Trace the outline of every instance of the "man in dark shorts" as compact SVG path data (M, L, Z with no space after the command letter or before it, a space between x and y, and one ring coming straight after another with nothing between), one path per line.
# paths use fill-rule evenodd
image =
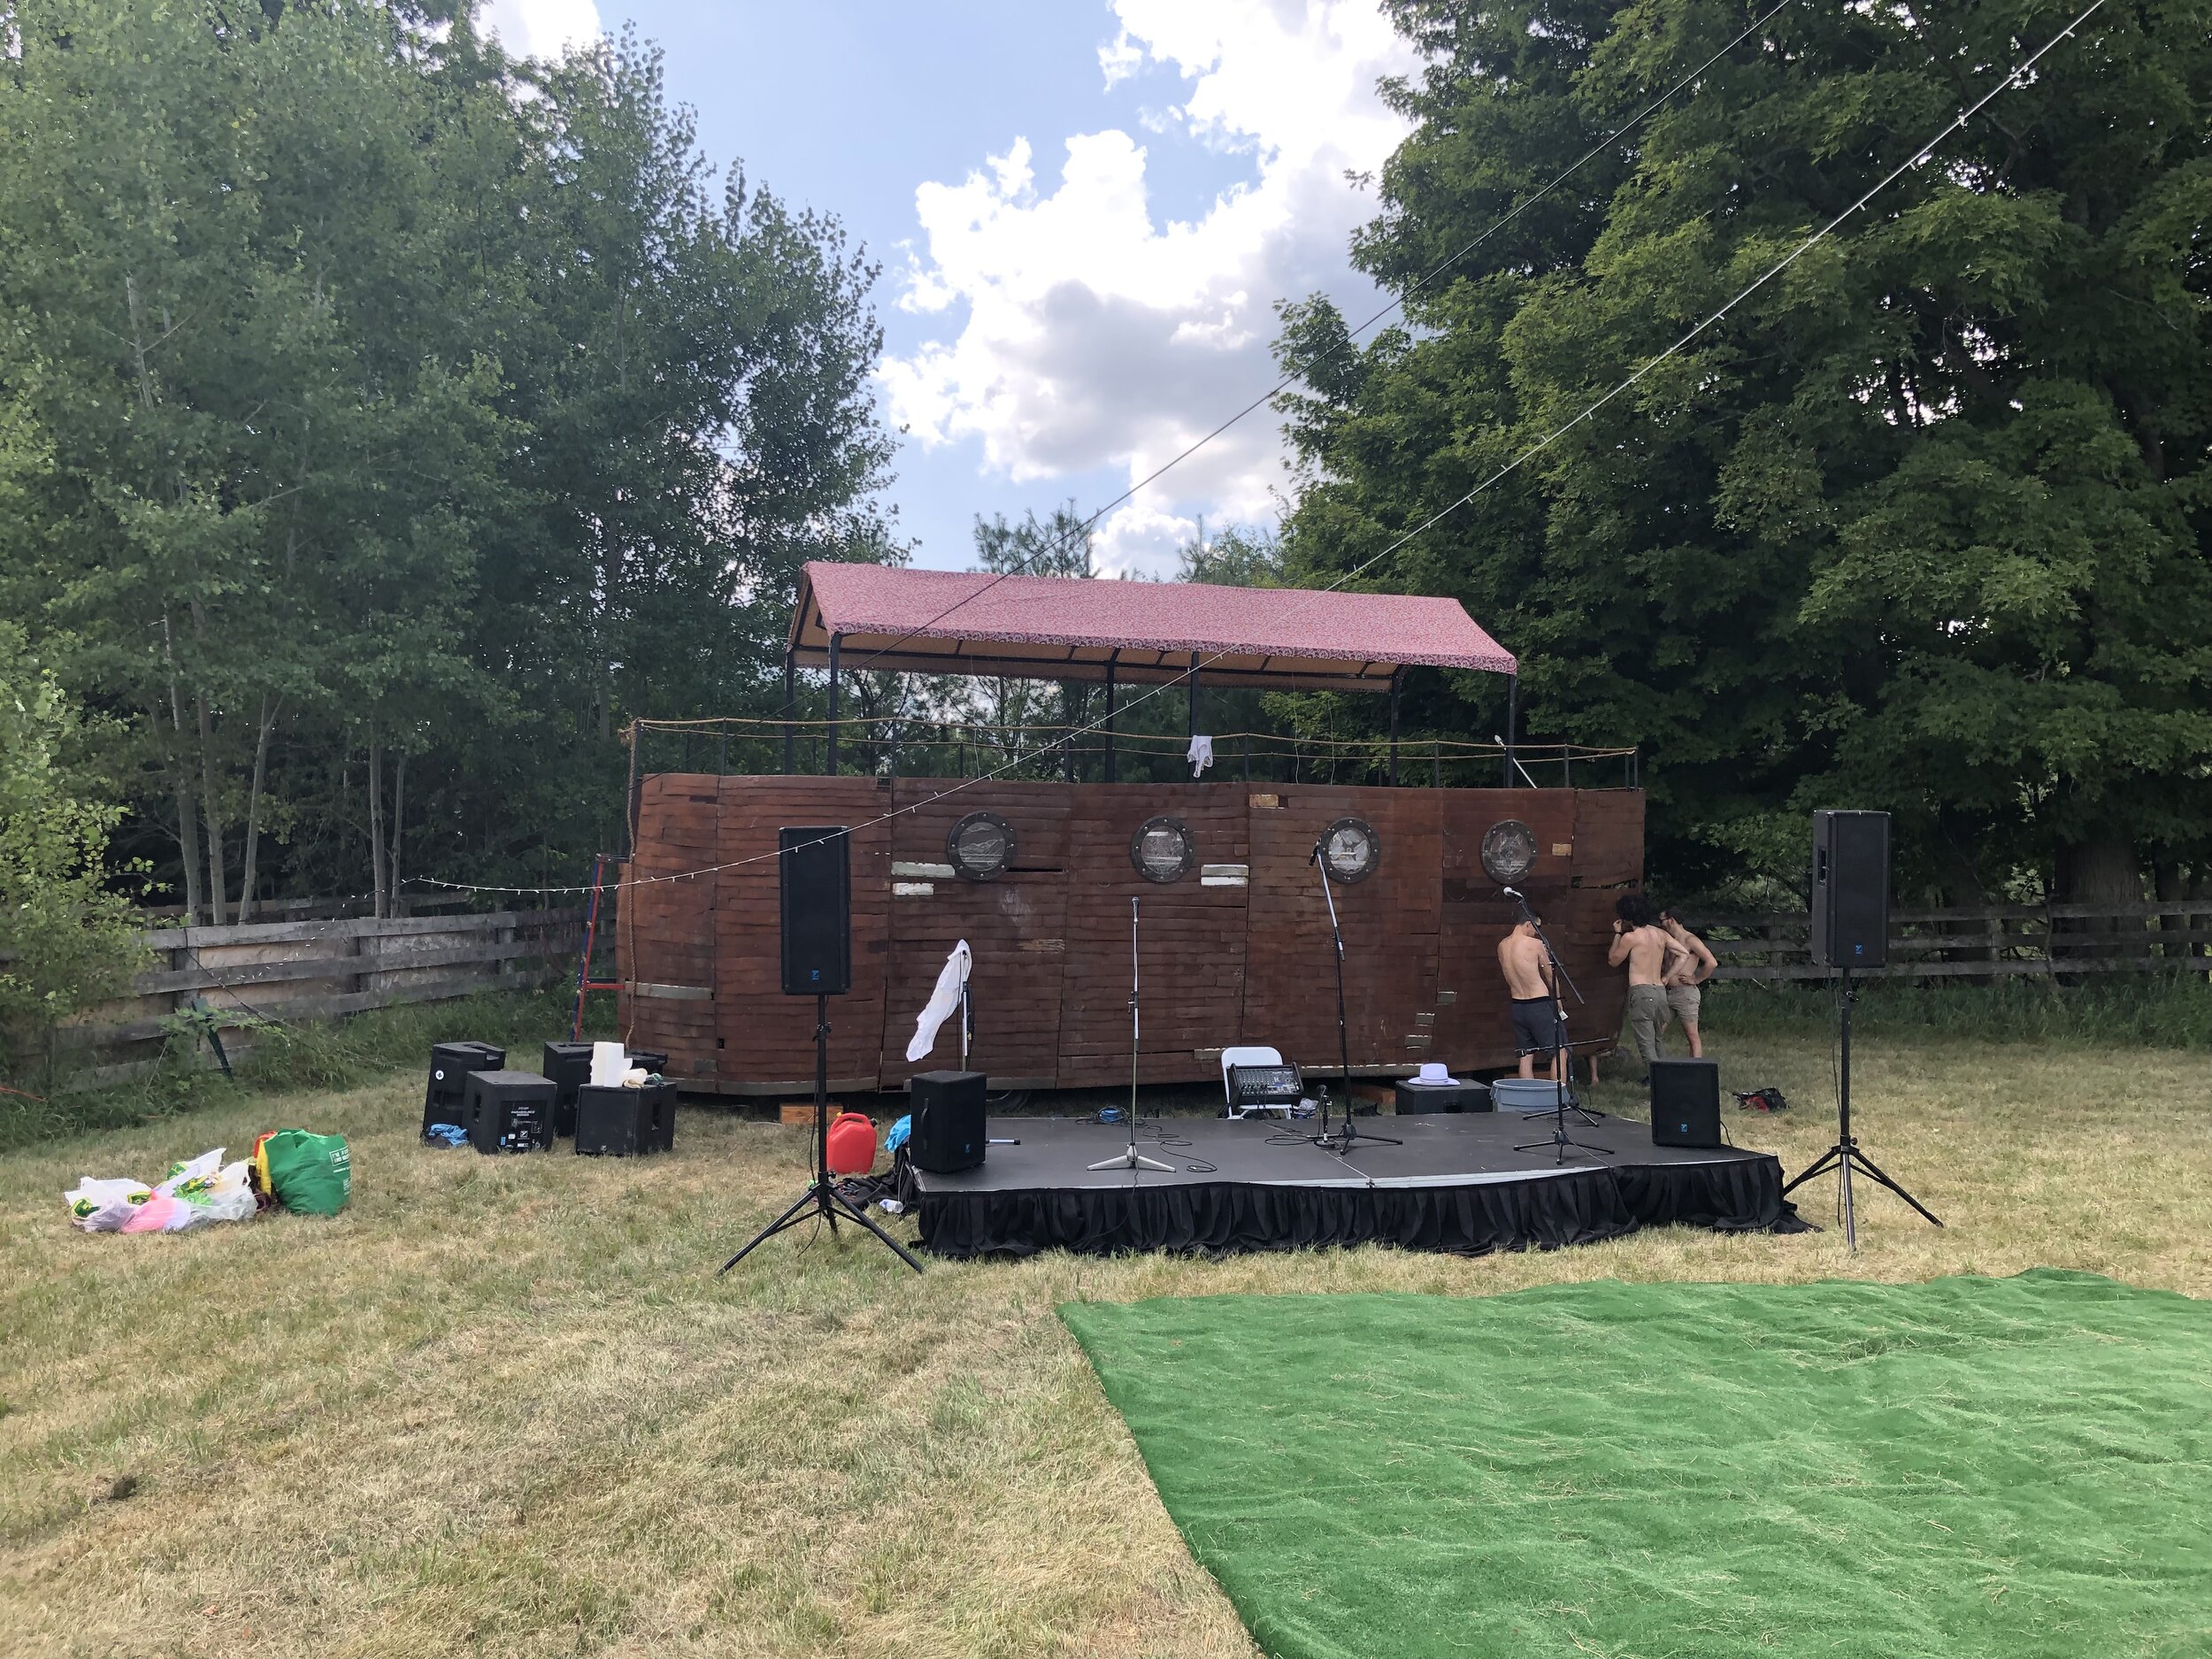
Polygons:
M1519 1075L1532 1079L1536 1056L1546 1056L1546 1075L1556 1081L1563 1080L1559 1067L1560 1031L1555 1002L1552 990L1548 953L1536 931L1535 919L1521 921L1500 943L1497 955L1510 1001L1510 1014L1519 1055Z

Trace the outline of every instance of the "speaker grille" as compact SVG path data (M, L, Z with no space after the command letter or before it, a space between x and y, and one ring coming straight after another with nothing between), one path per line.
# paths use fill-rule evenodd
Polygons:
M851 988L849 909L849 832L843 826L785 827L780 831L780 852L782 988L787 995L844 995Z

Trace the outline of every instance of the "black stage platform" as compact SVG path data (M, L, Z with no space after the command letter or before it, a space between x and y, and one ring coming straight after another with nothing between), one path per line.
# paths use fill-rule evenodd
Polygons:
M1127 1146L1126 1125L1084 1119L994 1118L988 1133L1022 1144L991 1147L982 1167L950 1175L906 1170L902 1185L926 1247L941 1256L1018 1256L1054 1248L1079 1252L1268 1250L1363 1243L1466 1254L1590 1242L1622 1236L1647 1225L1678 1224L1724 1231L1805 1230L1782 1191L1782 1167L1772 1155L1728 1148L1709 1150L1655 1147L1647 1125L1610 1118L1573 1130L1574 1138L1615 1149L1610 1158L1584 1153L1561 1169L1549 1149L1523 1154L1512 1147L1548 1134L1552 1119L1510 1113L1387 1117L1360 1120L1362 1126L1405 1144L1363 1143L1344 1156L1312 1147L1280 1121L1168 1118L1141 1122L1139 1150L1174 1166L1174 1173L1087 1171Z

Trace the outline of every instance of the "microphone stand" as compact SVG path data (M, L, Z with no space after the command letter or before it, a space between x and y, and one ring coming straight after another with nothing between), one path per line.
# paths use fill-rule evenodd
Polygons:
M1545 949L1551 979L1550 987L1555 1014L1554 1065L1558 1074L1555 1079L1554 1135L1546 1141L1515 1145L1514 1151L1555 1148L1557 1164L1568 1163L1570 1148L1606 1156L1617 1156L1613 1148L1571 1140L1567 1132L1566 1113L1572 1109L1583 1125L1597 1120L1575 1100L1571 1081L1571 1057L1566 1033L1567 1017L1560 990L1563 984L1576 995L1578 1005L1586 1002L1569 976L1543 926L1532 912L1525 896L1509 886L1502 890L1515 900L1522 920L1529 924Z
M1132 1064L1130 1102L1127 1116L1129 1140L1125 1152L1087 1165L1088 1171L1098 1171L1118 1169L1144 1170L1173 1174L1173 1165L1141 1155L1137 1148L1137 1097L1139 1057L1141 1043L1138 939L1139 899L1131 897L1132 930L1132 993L1128 1002L1132 1017Z
M1402 1141L1373 1134L1361 1135L1356 1127L1349 1064L1346 995L1344 986L1344 947L1325 860L1323 844L1317 841L1310 859L1319 874L1333 941L1338 1024L1344 1108L1342 1131L1333 1135L1328 1127L1328 1101L1325 1091L1320 1133L1309 1138L1317 1148L1343 1155L1350 1153L1356 1141L1363 1140L1378 1144L1403 1145Z

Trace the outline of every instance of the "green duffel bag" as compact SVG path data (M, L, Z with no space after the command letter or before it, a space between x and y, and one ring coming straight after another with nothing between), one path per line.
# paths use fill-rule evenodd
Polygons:
M261 1166L265 1189L288 1209L311 1214L334 1215L342 1210L349 1197L351 1179L349 1149L344 1137L289 1128L265 1135L256 1148L256 1160Z

